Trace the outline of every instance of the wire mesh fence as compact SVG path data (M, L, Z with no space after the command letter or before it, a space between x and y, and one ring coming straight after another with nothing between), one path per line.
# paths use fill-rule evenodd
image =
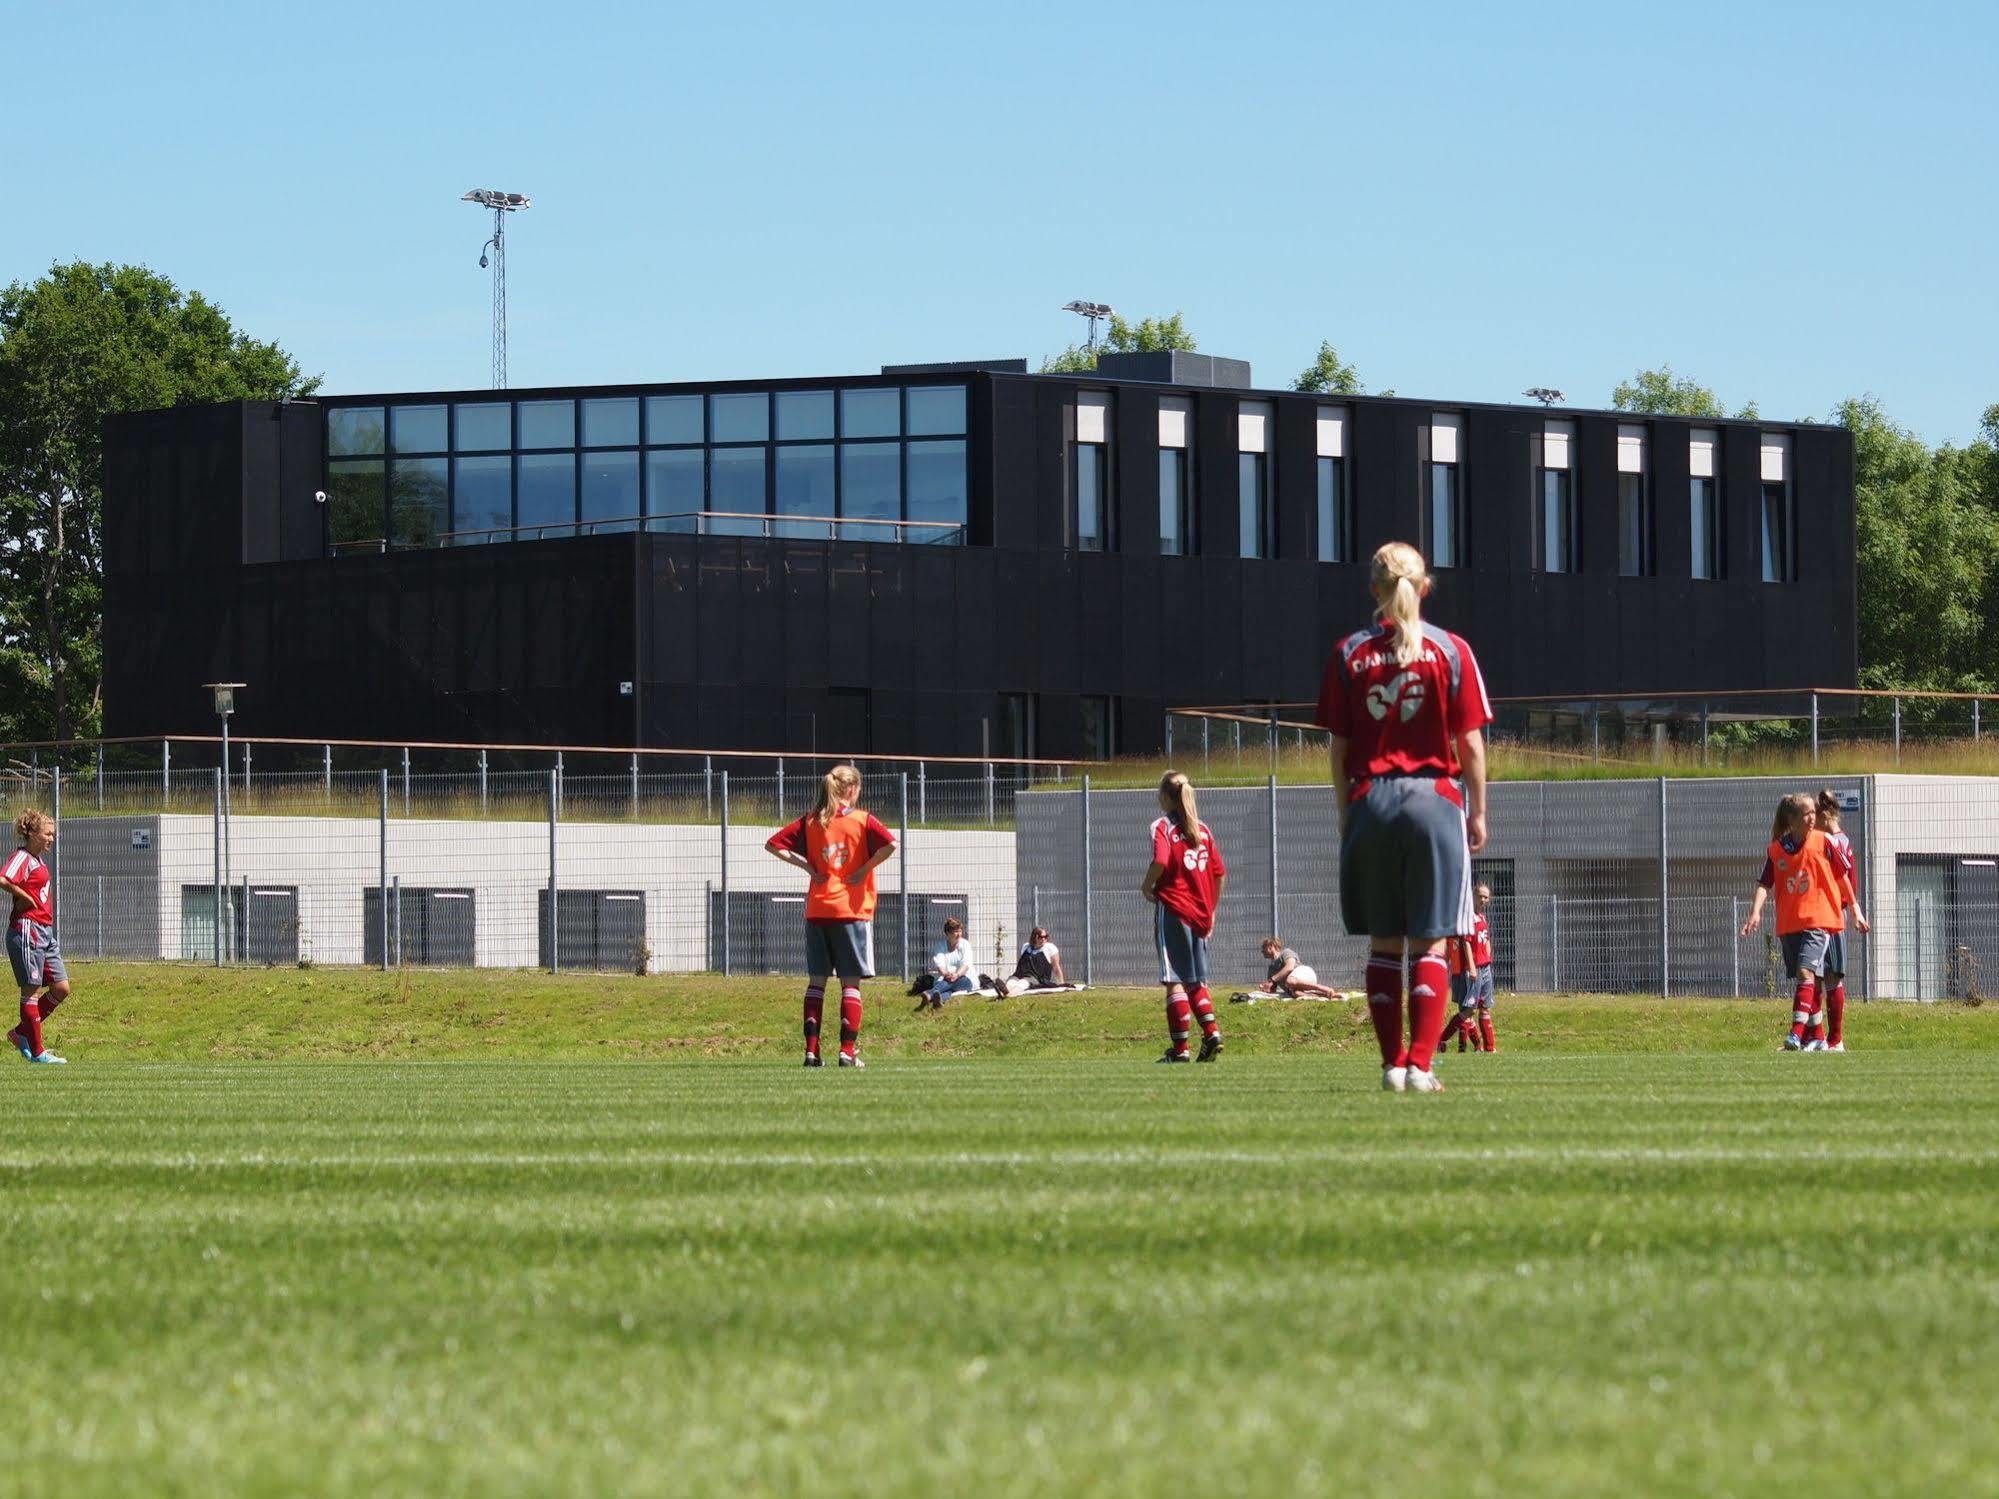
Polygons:
M60 824L53 865L60 937L69 956L261 965L363 964L790 975L804 970L804 880L763 846L777 828L811 809L816 774L641 769L639 775L490 769L476 779L412 769L254 772L248 787L213 766L143 776L150 804L121 771L79 776L34 767L4 779L9 821L29 804L54 812ZM1472 866L1487 888L1500 989L1761 997L1789 992L1771 918L1743 937L1779 796L1824 785L1843 803L1871 931L1846 933L1847 986L1857 997L1977 998L1999 981L1999 818L1988 777L1868 775L1798 781L1767 777L1503 782L1490 787L1490 840ZM980 973L1011 975L1034 928L1048 931L1073 982L1150 985L1159 975L1151 908L1139 893L1157 810L1150 789L1002 788L999 775L939 779L899 772L868 777L864 803L895 835L899 850L878 872L874 940L878 973L913 981L932 970L947 918L962 923ZM1366 947L1342 922L1337 819L1330 786L1264 783L1206 787L1201 802L1230 870L1213 946L1217 984L1250 988L1267 975L1260 941L1274 935L1336 986L1357 987Z

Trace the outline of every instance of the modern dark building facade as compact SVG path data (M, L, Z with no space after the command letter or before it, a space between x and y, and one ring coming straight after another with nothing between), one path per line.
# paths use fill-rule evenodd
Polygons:
M1494 694L1665 693L1856 684L1852 440L1838 428L1251 389L1246 365L1194 355L1133 355L1086 376L1032 375L1020 364L910 366L853 378L359 396L184 408L114 417L105 429L106 719L111 734L206 733L213 722L201 682L242 680L240 729L258 735L908 754L1079 757L1156 748L1167 706L1309 700L1331 642L1367 617L1366 557L1384 539L1413 539L1437 573L1431 615L1474 641Z

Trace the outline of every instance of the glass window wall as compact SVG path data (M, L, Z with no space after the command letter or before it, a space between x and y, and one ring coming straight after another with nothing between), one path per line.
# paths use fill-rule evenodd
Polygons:
M580 514L583 521L595 523L585 527L585 535L634 530L640 511L640 487L639 454L635 451L591 452L584 457L581 468Z
M391 408L391 440L396 453L441 453L448 449L448 414L445 405L404 405Z
M520 540L537 540L574 534L573 523L576 513L576 461L573 453L554 454L521 454L517 461L518 524Z
M518 405L519 433L519 446L525 449L573 448L575 444L575 402L568 400L523 401Z
M455 407L455 450L462 452L488 452L505 451L513 447L512 408L507 402L461 403Z
M459 534L453 537L456 544L469 545L511 540L512 520L513 459L509 454L456 458L453 465L452 532L457 533L490 532L494 534Z
M586 399L581 402L583 446L588 447L611 447L636 446L639 441L639 405L636 397Z

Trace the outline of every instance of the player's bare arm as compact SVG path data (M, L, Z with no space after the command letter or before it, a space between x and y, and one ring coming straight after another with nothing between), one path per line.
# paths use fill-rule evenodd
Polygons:
M1329 738L1330 773L1335 792L1336 807L1341 824L1344 824L1350 791L1349 780L1346 767L1347 740L1335 734Z
M1160 862L1151 862L1138 888L1142 896L1149 902L1158 904L1157 884L1166 870Z
M779 846L778 841L774 839L766 843L766 850L781 861L809 875L816 874L808 858L790 849Z
M1466 795L1467 835L1469 847L1474 852L1481 850L1487 842L1487 788L1485 739L1482 729L1473 729L1457 736L1456 743Z
M893 841L887 841L854 871L846 877L846 882L849 886L858 887L882 864L895 852L896 846Z
M1746 937L1752 934L1759 928L1763 912L1769 893L1767 889L1759 884L1756 889L1752 901L1752 908L1740 931L1740 935Z

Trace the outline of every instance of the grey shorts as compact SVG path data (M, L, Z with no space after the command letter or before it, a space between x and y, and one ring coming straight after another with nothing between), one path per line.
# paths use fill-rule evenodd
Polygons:
M1453 996L1460 1010L1488 1010L1492 1009L1494 992L1493 969L1489 966L1477 970L1476 974L1453 974L1452 979Z
M6 941L7 951L18 986L23 990L36 989L66 981L68 977L53 927L30 921L18 920L10 924Z
M1826 973L1829 941L1836 934L1820 929L1807 929L1780 936L1779 940L1787 976L1795 980L1805 971L1817 976Z
M1823 974L1829 977L1836 976L1843 978L1848 971L1845 932L1828 933L1828 941L1824 961Z
M1453 779L1412 776L1377 777L1347 809L1340 852L1341 904L1345 927L1349 935L1435 939L1471 931L1474 916L1462 786Z
M807 969L809 977L820 978L835 975L843 979L861 979L875 977L871 922L864 921L842 922L807 922L806 926Z
M1168 985L1177 984L1189 987L1206 984L1209 977L1208 939L1199 936L1163 903L1155 904L1155 932L1161 967L1160 983Z

